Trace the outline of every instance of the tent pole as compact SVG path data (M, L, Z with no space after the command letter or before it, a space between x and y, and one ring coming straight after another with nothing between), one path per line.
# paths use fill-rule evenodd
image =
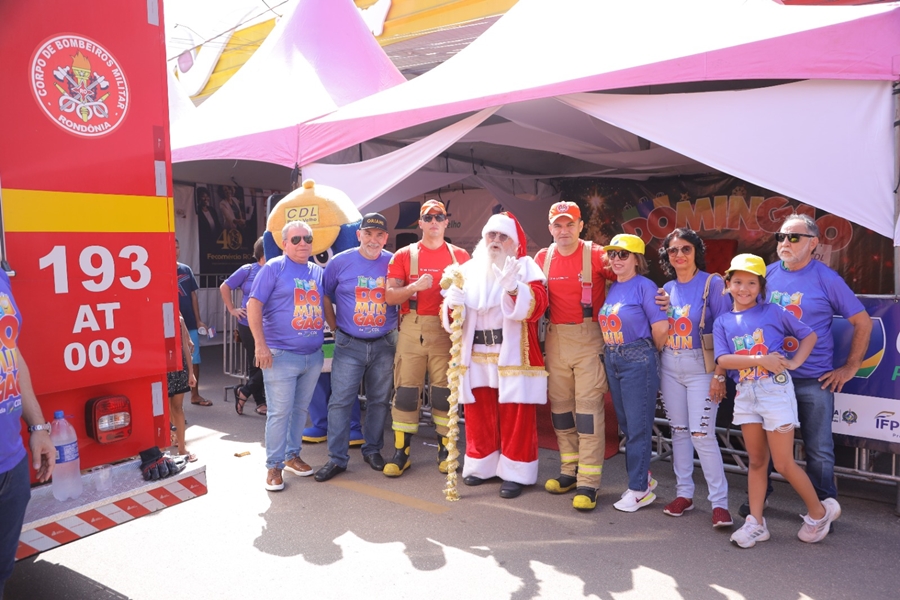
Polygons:
M900 222L900 84L895 83L892 88L895 110L893 126L894 126L894 151L895 173L894 181L897 182L894 192L895 198L895 236L896 234L896 228ZM900 246L894 245L894 295L900 295L900 254ZM900 508L900 485L898 485L898 508Z

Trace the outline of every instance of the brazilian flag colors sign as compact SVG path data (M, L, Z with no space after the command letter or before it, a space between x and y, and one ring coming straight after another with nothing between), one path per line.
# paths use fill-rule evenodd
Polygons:
M860 297L873 322L872 334L862 364L855 377L846 383L841 393L836 394L832 425L832 429L842 444L858 446L900 454L900 304L897 297ZM852 326L845 319L835 316L832 331L835 343L835 365L841 365L846 362L853 332Z

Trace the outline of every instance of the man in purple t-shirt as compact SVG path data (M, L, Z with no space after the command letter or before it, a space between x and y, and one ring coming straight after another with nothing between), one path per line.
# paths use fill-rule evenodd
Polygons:
M362 451L364 461L377 471L383 471L385 462L381 454L385 424L392 389L394 360L397 341L397 307L387 305L385 287L388 266L393 254L382 249L389 238L386 219L380 213L370 213L363 216L357 236L361 246L338 253L327 265L323 279L325 319L335 334L335 341L331 382L331 397L328 403L328 441L329 461L315 473L315 481L326 481L347 469L352 406L356 401L361 382L365 383L367 406L363 432L365 440Z
M300 458L302 432L307 420L308 407L324 362L322 349L324 320L322 301L322 267L308 261L312 249L313 231L304 221L290 221L282 229L284 254L267 262L260 270L253 284L247 307L248 322L255 341L255 359L263 374L268 408L265 434L267 477L265 486L270 492L284 489L282 470L287 470L299 476L313 475L311 467Z
M812 256L819 242L819 229L815 221L806 215L793 214L785 220L776 236L779 262L767 266L767 289L768 301L782 306L815 331L819 338L809 357L800 368L791 372L797 398L800 427L806 450L806 469L820 500L838 496L834 480L834 447L831 424L834 407L834 392L840 392L844 384L854 377L861 364L868 345L872 327L871 321L862 304L838 274ZM849 320L854 332L847 362L836 369L833 364L833 342L831 327L834 314ZM783 350L789 359L797 348L796 339L786 337Z

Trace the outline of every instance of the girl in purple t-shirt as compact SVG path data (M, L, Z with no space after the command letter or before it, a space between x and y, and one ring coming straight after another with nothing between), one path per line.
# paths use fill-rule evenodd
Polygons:
M820 502L808 476L793 460L794 429L798 426L795 394L788 370L795 370L807 359L818 337L811 329L779 306L767 303L758 304L758 299L765 296L765 263L760 257L749 254L735 256L726 274L726 283L733 299L733 310L716 320L713 330L717 364L727 369L737 383L733 423L740 425L749 457L748 492L751 511L742 527L731 536L731 541L744 549L770 538L763 514L768 477L767 470L770 456L775 468L792 486L807 506L808 511L797 537L808 543L820 542L829 531L830 523L840 516L840 506L832 497ZM775 350L782 348L785 335L790 335L800 340L799 347L790 360Z

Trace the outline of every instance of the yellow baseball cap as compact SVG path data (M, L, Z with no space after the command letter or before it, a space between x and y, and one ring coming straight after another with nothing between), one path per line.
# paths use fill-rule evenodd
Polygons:
M633 253L643 255L645 252L645 245L643 241L640 237L630 234L617 234L612 240L609 245L605 246L604 250L608 251L613 250L626 250Z
M726 271L726 273L736 271L745 271L763 277L766 275L766 266L764 261L761 257L751 254L741 254L736 256L732 259L730 267Z

